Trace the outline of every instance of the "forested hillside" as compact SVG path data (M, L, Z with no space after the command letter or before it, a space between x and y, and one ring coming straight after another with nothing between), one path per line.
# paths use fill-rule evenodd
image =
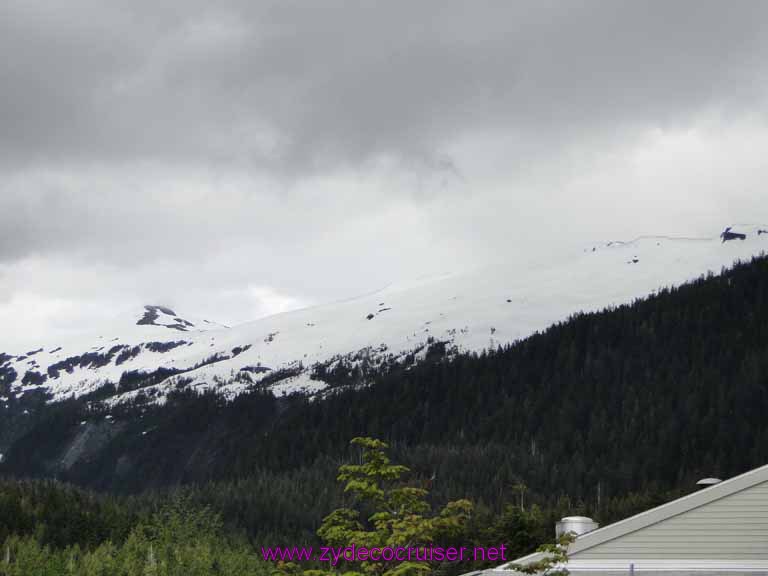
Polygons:
M207 508L194 505L180 493L160 503L147 499L119 499L96 495L54 482L0 481L0 576L58 576L62 575L93 576L125 574L148 574L160 576L185 576L217 574L224 576L267 575L271 568L255 550L233 532L225 532L219 515Z
M348 385L356 376L339 368L336 386L323 399L277 398L259 389L228 403L216 396L174 395L165 406L101 407L84 399L30 410L23 434L13 443L0 468L5 475L54 477L104 491L137 493L189 485L193 499L222 511L225 522L242 527L254 538L310 540L323 515L343 500L333 474L338 464L349 459L348 441L357 435L388 440L396 457L413 469L415 481L430 488L434 503L468 496L480 509L499 514L505 504L541 505L540 526L547 527L558 514L580 511L606 522L651 505L692 486L702 476L727 477L768 461L768 259L759 258L729 270L615 309L573 317L523 341L485 353L446 357L439 342L434 342L429 359L422 364L390 367L366 387Z

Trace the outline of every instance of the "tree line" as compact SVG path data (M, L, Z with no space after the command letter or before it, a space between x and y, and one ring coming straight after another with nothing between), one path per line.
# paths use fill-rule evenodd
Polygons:
M51 477L113 494L157 502L182 489L197 504L220 512L225 523L254 542L313 542L326 511L344 505L348 497L333 480L336 467L355 458L347 442L354 437L376 437L389 443L393 457L410 468L415 483L430 491L427 500L433 507L466 497L474 502L475 537L480 541L491 527L518 526L536 542L551 534L556 518L581 512L605 524L692 490L697 479L706 476L728 477L768 462L768 426L763 415L768 411L768 259L758 258L626 305L588 314L579 314L519 342L482 353L432 357L428 363L382 369L368 386L346 385L340 372L332 392L320 401L302 397L276 398L266 389L255 389L229 403L212 394L176 393L165 406L126 405L109 411L113 422L80 399L32 412L8 453L0 471L16 476ZM70 468L54 467L85 421L104 432L103 443Z

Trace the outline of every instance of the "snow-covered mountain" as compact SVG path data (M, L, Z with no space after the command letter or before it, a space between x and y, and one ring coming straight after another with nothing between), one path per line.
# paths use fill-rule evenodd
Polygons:
M357 298L290 312L231 327L181 316L168 307L148 305L123 325L114 325L109 332L41 344L37 349L0 353L0 401L36 390L48 391L53 401L94 392L110 382L117 387L108 402L121 402L141 394L151 401L162 402L168 392L179 388L214 389L229 397L258 384L269 386L277 395L295 392L318 393L328 386L326 377L339 363L376 365L389 361L419 361L435 346L462 351L486 349L521 339L577 312L597 310L648 295L661 288L678 285L768 250L768 231L757 226L735 227L725 237L685 238L647 236L624 242L608 242L591 246L560 262L519 267L502 266L460 275L448 275L401 286L393 286Z

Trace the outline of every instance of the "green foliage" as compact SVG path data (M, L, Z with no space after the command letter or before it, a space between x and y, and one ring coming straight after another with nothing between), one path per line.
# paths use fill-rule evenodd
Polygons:
M12 535L23 536L34 536L41 544L59 548L74 545L84 548L90 548L106 540L124 540L131 528L139 521L140 512L137 507L125 504L115 498L99 497L89 492L54 481L20 481L0 480L0 543Z
M507 505L501 514L494 519L485 519L484 521L489 527L484 535L483 545L492 546L502 543L506 544L513 558L522 556L533 550L540 544L549 540L552 529L549 517L541 512L538 506L533 506L528 512L514 505Z
M92 576L267 576L269 568L248 546L235 544L221 532L221 520L208 510L189 508L186 501L178 500L170 503L146 520L139 523L132 529L125 540L117 544L108 539L88 550L81 549L77 544L58 549L44 544L34 536L10 536L4 540L0 561L0 576L61 576L65 575Z
M356 436L350 443L360 449L360 463L340 465L337 480L344 483L344 493L350 495L355 508L347 507L337 509L325 517L318 531L320 537L327 546L339 547L392 548L413 548L451 540L464 533L473 510L472 503L465 499L449 502L434 515L427 500L427 489L403 485L402 478L409 470L406 466L393 464L386 452L388 445L381 440ZM411 561L364 561L350 563L352 573L391 576L408 576L429 573L433 569L428 563Z
M569 572L567 568L568 556L568 547L575 540L575 536L571 533L567 533L560 536L555 543L544 544L536 550L543 556L539 560L526 564L519 564L511 563L508 568L520 573L532 575L549 576L568 576Z

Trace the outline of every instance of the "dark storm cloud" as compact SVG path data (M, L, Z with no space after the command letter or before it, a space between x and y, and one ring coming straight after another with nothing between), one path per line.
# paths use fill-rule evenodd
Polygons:
M708 106L753 106L765 96L768 2L548 2L344 1L204 3L116 3L109 9L98 3L36 4L13 2L0 10L0 103L0 152L8 162L166 160L248 165L289 174L361 163L381 155L434 162L442 145L469 131L508 130L529 138L551 140L589 128L680 122L682 116Z

